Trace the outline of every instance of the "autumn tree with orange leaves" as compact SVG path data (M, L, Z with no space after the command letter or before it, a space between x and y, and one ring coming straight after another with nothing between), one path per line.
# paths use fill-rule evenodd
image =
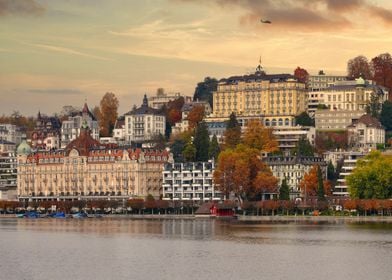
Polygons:
M241 201L246 200L256 200L261 199L262 195L267 193L276 192L277 186L277 180L273 175L268 166L260 160L259 151L241 144L234 149L227 149L219 154L217 167L214 173L214 181L217 186L217 188L225 194L228 199L231 193Z
M118 113L119 102L117 98L114 93L108 92L103 96L103 97L100 102L100 107L99 112L100 116L99 120L100 130L100 135L106 137L104 136L109 136L111 135L114 128L115 123L117 119Z
M305 174L301 182L300 183L300 187L301 191L304 195L308 197L313 196L317 196L319 193L318 188L319 182L318 169L320 168L319 165L314 165L309 171L309 172ZM326 180L323 181L324 193L327 195L331 193L331 184Z
M205 109L203 105L197 105L192 108L187 117L189 123L189 127L190 129L194 129L197 125L197 124L203 120L205 113Z
M298 80L298 81L306 84L307 85L309 81L309 74L306 69L300 68L302 67L297 67L294 71L294 75Z
M248 122L248 123L242 139L242 143L250 148L257 149L257 150L270 153L278 150L278 142L273 134L273 130L264 126L260 120L255 119Z

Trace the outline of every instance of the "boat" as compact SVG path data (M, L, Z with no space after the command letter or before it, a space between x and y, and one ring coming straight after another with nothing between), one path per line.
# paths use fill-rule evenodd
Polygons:
M82 219L83 218L88 218L89 216L84 212L77 212L79 213L72 214L72 218Z

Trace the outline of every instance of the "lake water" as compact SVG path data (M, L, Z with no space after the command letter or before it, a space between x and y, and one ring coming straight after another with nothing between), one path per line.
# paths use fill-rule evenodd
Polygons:
M314 279L318 280L327 279L370 279L375 280L392 279L392 224L321 224L317 223L259 224L248 225L208 219L158 220L103 219L67 220L45 219L30 220L26 219L0 218L0 279L20 280L69 279L172 279Z

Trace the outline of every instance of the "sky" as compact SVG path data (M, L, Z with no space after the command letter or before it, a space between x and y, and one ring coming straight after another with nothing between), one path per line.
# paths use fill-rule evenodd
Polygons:
M167 92L180 92L186 95L193 95L196 85L207 76L221 78L253 72L260 58L267 73L292 73L297 66L307 69L311 74L323 69L326 73L345 74L348 60L358 55L364 55L370 59L380 53L391 52L392 40L392 1L388 0L142 0L0 0L0 115L18 111L24 115L36 115L39 111L49 115L60 112L65 104L81 108L85 100L91 108L98 104L106 92L114 92L120 103L119 113L122 114L132 109L133 104L140 105L144 94L153 95L160 86ZM269 19L273 24L262 24L259 19Z

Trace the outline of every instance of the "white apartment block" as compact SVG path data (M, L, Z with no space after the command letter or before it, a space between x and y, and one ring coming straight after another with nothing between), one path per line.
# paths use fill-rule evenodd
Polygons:
M125 142L129 144L133 142L137 143L141 143L150 141L160 134L164 135L166 127L166 119L163 113L159 113L157 109L152 108L148 106L147 96L145 94L141 107L132 110L124 115L125 119Z
M0 199L11 200L15 200L17 196L17 159L15 151L15 144L14 149L6 151L0 152Z
M352 111L350 110L338 110L334 111L326 109L321 110L316 110L315 115L315 124L316 130L346 130L347 126L351 125L353 121L357 120L364 114L363 110Z
M346 181L346 177L351 174L355 167L358 159L363 158L366 154L362 152L348 152L344 154L344 159L340 174L337 180L337 184L334 189L333 191L333 195L340 196L349 196L349 190Z
M163 175L163 200L186 200L201 201L222 200L222 194L216 190L213 183L214 161L209 162L200 162L178 163L171 163L165 164Z
M21 143L23 137L25 137L25 135L21 130L20 128L15 125L11 124L0 124L0 140L5 140L16 144L17 145Z

